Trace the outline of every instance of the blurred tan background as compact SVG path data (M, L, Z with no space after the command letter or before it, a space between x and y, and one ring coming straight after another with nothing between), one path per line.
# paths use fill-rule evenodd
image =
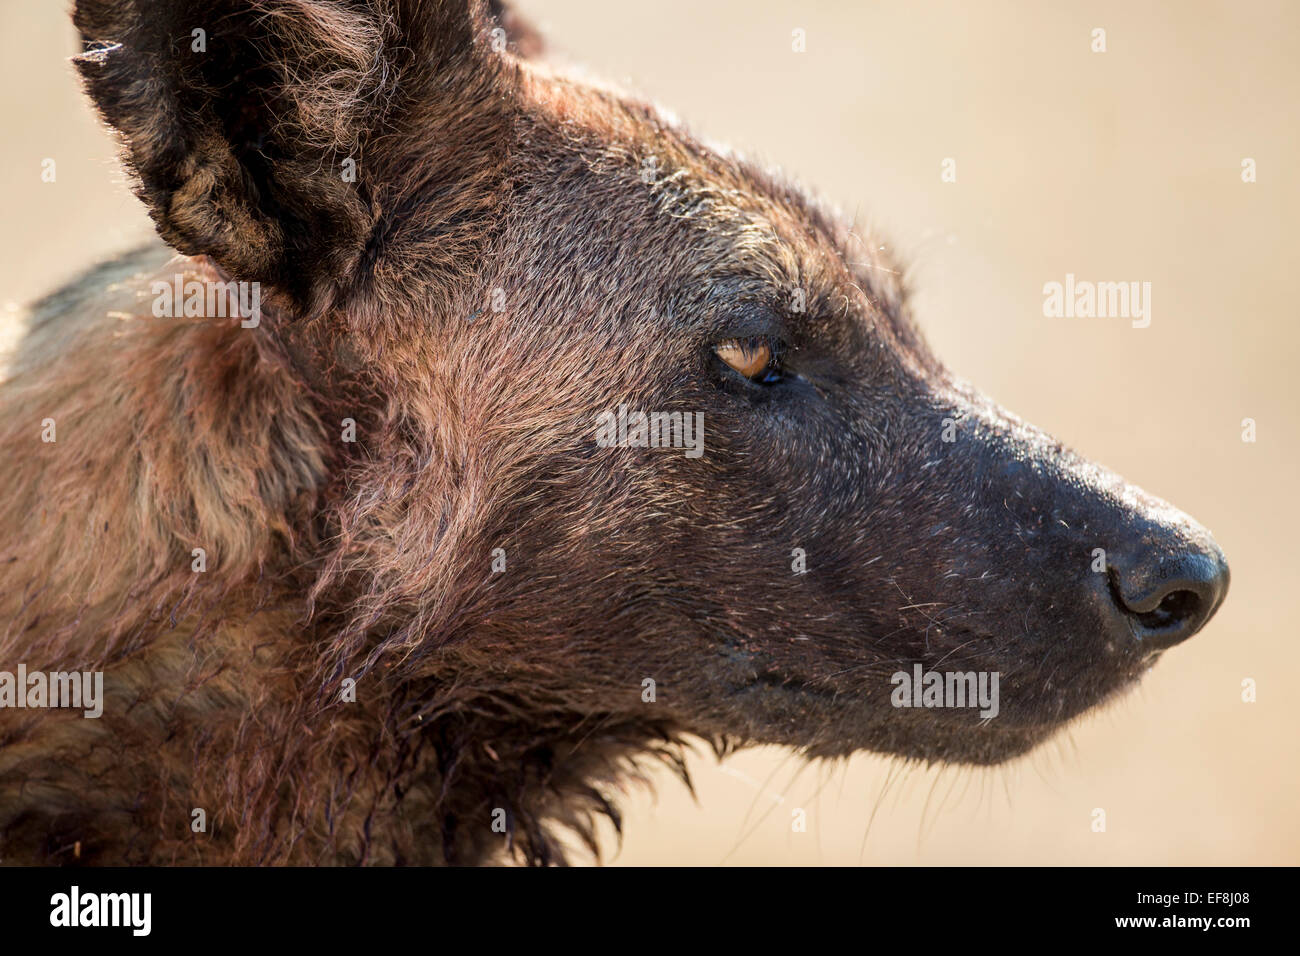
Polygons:
M553 55L657 100L708 139L731 144L783 169L875 227L908 265L918 315L935 347L956 371L1018 413L1195 516L1213 531L1233 566L1232 594L1206 631L1169 653L1133 694L1016 764L988 770L932 770L865 756L830 767L759 749L721 764L703 753L692 763L699 803L669 778L624 800L627 829L617 864L1300 864L1300 598L1297 501L1300 315L1293 289L1300 269L1300 5L1277 0L1064 4L726 0L612 4L588 0L516 0L546 35ZM148 219L126 188L110 141L89 112L66 58L77 49L64 4L41 0L0 0L3 147L0 151L0 305L26 302L94 260L148 236ZM1071 272L1089 281L1151 281L1152 325L1140 330L1121 319L1045 319L1042 286ZM1242 679L1258 682L1258 702L1241 702ZM1258 442L1243 443L1241 420L1257 421ZM1258 182L1242 183L1241 161L1255 159ZM1092 809L1106 810L1107 832L1091 832ZM1107 52L1091 52L1092 30L1105 28ZM941 182L943 159L956 160L956 183ZM43 159L56 159L56 182L41 182ZM806 31L806 53L791 52L793 29ZM792 832L793 810L805 810L808 832Z

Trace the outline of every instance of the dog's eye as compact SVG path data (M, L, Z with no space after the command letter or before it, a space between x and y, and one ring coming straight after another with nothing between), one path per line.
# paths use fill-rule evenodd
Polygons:
M715 353L722 361L747 379L758 384L771 385L781 381L783 376L773 345L766 338L729 339L714 346Z

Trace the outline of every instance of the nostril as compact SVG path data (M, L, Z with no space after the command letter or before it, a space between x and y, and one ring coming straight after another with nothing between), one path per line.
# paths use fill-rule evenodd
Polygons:
M1227 590L1229 573L1221 552L1212 544L1206 550L1197 549L1171 554L1167 551L1130 556L1130 560L1108 567L1111 595L1115 606L1128 620L1134 636L1145 646L1157 649L1167 648L1195 634L1215 613Z
M1200 608L1201 599L1195 592L1188 590L1176 590L1164 596L1154 611L1132 613L1141 626L1152 631L1158 631L1179 625L1183 622L1196 616Z

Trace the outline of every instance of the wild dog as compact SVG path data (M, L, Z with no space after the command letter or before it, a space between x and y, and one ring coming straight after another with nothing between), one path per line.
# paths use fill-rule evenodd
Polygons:
M1205 528L1011 415L949 374L923 341L883 248L795 188L739 158L709 149L647 104L536 63L537 37L507 11L451 0L77 0L85 88L123 142L124 158L163 241L98 269L32 307L0 392L5 494L0 508L0 669L104 673L101 718L48 709L0 709L0 857L28 863L560 863L565 828L588 840L622 784L653 760L681 768L684 741L784 744L813 759L871 751L927 761L986 764L1013 758L1124 689L1213 615L1229 587L1226 562ZM998 674L995 718L962 707L894 706L892 674ZM622 407L703 422L702 453L597 441L597 422ZM260 318L154 313L152 288L255 282Z

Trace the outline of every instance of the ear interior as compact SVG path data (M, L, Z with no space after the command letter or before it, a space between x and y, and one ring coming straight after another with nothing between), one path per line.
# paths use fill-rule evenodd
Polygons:
M453 115L459 91L469 84L490 87L482 75L493 71L487 12L479 3L390 0L350 4L327 0L218 0L156 3L143 0L77 0L74 18L87 50L75 60L93 100L124 142L126 161L162 237L183 253L208 255L236 278L269 283L304 309L316 309L352 283L374 252L366 247L392 238L393 224L381 222L383 196L410 192L394 179L409 174L405 157L419 154L418 138L454 134L439 127L439 108ZM423 174L445 185L458 181L455 166ZM443 150L442 162L455 164L455 155Z

